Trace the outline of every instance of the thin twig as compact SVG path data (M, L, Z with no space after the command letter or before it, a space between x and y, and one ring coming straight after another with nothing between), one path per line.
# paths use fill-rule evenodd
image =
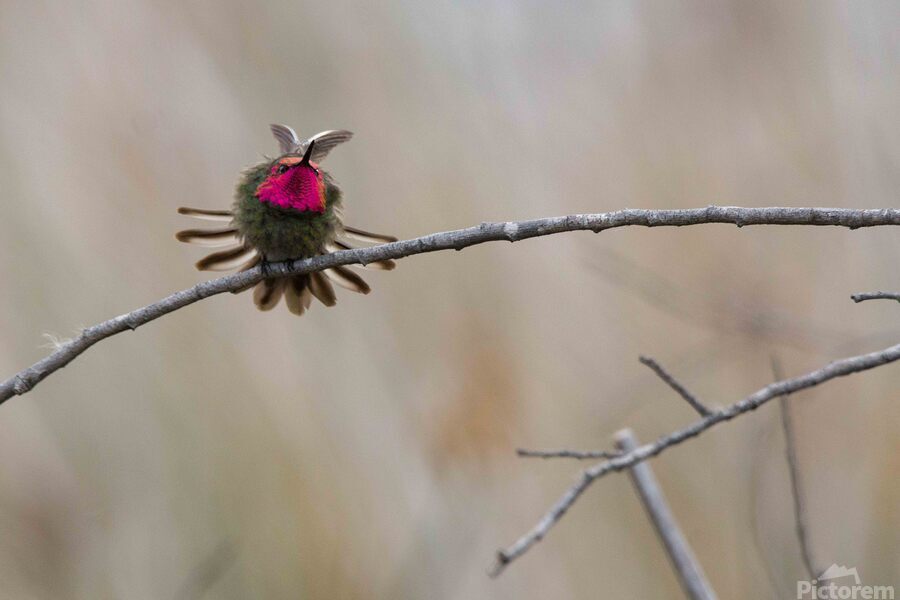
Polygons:
M900 302L900 293L878 291L878 292L863 293L851 295L851 299L855 302L858 303L863 301L877 299L883 299L894 300Z
M81 334L45 358L0 383L0 404L14 395L25 394L46 377L66 365L97 342L127 330L131 330L208 297L245 288L267 277L277 277L311 272L342 265L361 264L450 249L461 250L467 247L491 241L516 241L570 231L600 231L627 226L683 226L714 223L734 224L740 227L750 225L788 225L837 226L853 229L876 226L900 225L900 208L873 209L768 207L758 208L708 206L704 208L664 210L628 209L606 213L580 214L515 222L486 222L478 226L365 248L345 250L301 260L270 264L264 274L260 267L201 283L151 304L85 329Z
M569 458L581 460L596 459L607 459L619 456L619 452L602 450L598 451L581 451L565 449L553 450L536 450L520 448L516 450L517 455L521 457L531 457L548 459L551 458Z
M900 343L880 351L838 360L820 369L795 378L773 383L735 403L720 409L684 428L659 438L655 442L641 446L618 457L600 463L582 471L576 483L567 490L545 514L534 527L512 545L498 552L497 561L491 572L493 576L499 575L509 563L522 555L543 538L593 482L611 472L620 471L657 455L672 447L698 435L718 424L754 410L774 398L816 386L832 379L873 368L900 360Z
M643 462L633 466L629 471L634 486L664 546L685 594L693 600L715 600L716 595L708 581L699 562L690 547L680 528L648 463ZM631 429L624 429L615 434L616 445L623 453L632 452L638 447L637 439Z
M814 565L808 534L806 514L800 481L799 462L797 455L794 431L788 400L790 396L786 395L779 398L779 405L782 425L785 441L785 452L791 487L791 492L796 533L801 552L803 563L810 580L816 580L821 573ZM782 372L780 363L776 357L772 357L772 370L776 381L782 377Z
M702 416L707 416L712 413L689 391L660 365L653 359L649 357L642 356L638 358L642 364L646 365L687 402Z

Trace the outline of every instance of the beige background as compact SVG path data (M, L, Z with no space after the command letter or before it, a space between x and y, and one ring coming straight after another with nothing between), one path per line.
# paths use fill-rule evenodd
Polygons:
M338 306L295 319L284 309L260 315L247 296L214 298L99 345L28 395L0 406L0 597L5 598L360 598L680 598L677 582L624 476L597 483L549 537L495 582L484 576L496 549L522 534L573 479L579 465L517 459L516 446L606 448L614 431L629 424L645 441L691 421L691 411L636 361L640 353L656 357L710 404L727 404L770 382L773 354L795 375L839 357L896 344L900 327L896 304L849 302L851 292L900 288L898 231L705 226L678 230L617 230L597 236L584 233L408 258L393 273L373 273L370 297L341 294ZM344 189L349 223L406 237L499 220L618 209L734 205L896 206L900 175L900 10L895 2L388 2L74 2L0 1L0 375L7 376L48 353L46 333L61 337L201 280L191 266L202 251L174 242L177 206L226 207L239 170L276 149L266 125L281 120L307 134L340 126L358 134L326 161ZM802 572L792 523L778 414L775 404L666 454L652 463L715 588L723 598L791 597ZM857 566L865 582L900 585L899 369L891 366L794 397L815 554L821 562Z

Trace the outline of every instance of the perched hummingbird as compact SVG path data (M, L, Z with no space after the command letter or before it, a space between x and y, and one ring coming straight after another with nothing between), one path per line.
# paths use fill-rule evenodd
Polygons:
M195 264L199 270L245 270L269 262L300 259L359 246L356 242L373 244L396 241L394 237L372 233L347 226L342 223L341 192L333 178L318 165L335 146L351 139L353 133L343 130L324 131L302 141L289 126L273 124L270 129L279 143L281 155L273 160L266 160L245 171L237 186L232 210L206 210L182 207L177 210L181 214L208 220L228 222L224 228L206 230L194 229L177 232L176 237L179 241L214 247L231 247L212 253ZM255 285L254 301L260 310L271 310L284 295L289 311L300 316L309 308L313 296L329 307L337 302L332 282L357 293L368 294L371 287L349 267L338 266L318 272L264 280ZM393 260L384 260L367 264L367 268L390 270L396 266Z

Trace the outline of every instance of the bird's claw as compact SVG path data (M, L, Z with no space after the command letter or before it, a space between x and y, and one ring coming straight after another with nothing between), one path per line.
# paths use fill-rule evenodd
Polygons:
M271 273L271 264L264 256L260 262L260 269L262 274L264 278L268 278Z

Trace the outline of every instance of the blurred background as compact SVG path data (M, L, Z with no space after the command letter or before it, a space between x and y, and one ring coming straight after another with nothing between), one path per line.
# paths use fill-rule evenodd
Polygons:
M626 476L599 481L543 542L494 581L485 576L496 551L529 529L585 465L516 458L515 447L609 448L614 431L630 425L645 442L695 419L690 409L636 359L651 354L710 405L728 404L771 382L773 355L791 377L843 356L882 349L900 338L900 313L893 302L851 303L850 293L900 288L898 231L713 226L578 233L406 258L393 273L371 273L372 295L341 294L337 306L295 318L283 307L259 314L248 295L215 297L99 345L29 394L0 406L0 598L681 598L676 579ZM709 205L895 207L900 177L900 9L896 2L417 2L347 3L117 0L89 2L0 1L0 376L7 377L50 352L52 341L207 278L191 267L204 251L175 242L173 232L192 224L175 207L227 208L240 170L277 151L267 124L286 122L303 134L344 127L357 135L328 158L327 167L343 186L348 223L406 238L480 223L633 207L677 208ZM797 579L806 579L795 536L778 410L775 403L662 455L651 463L690 541L721 598L794 598ZM865 584L900 584L900 369L890 366L834 382L791 398L815 559L857 567Z

